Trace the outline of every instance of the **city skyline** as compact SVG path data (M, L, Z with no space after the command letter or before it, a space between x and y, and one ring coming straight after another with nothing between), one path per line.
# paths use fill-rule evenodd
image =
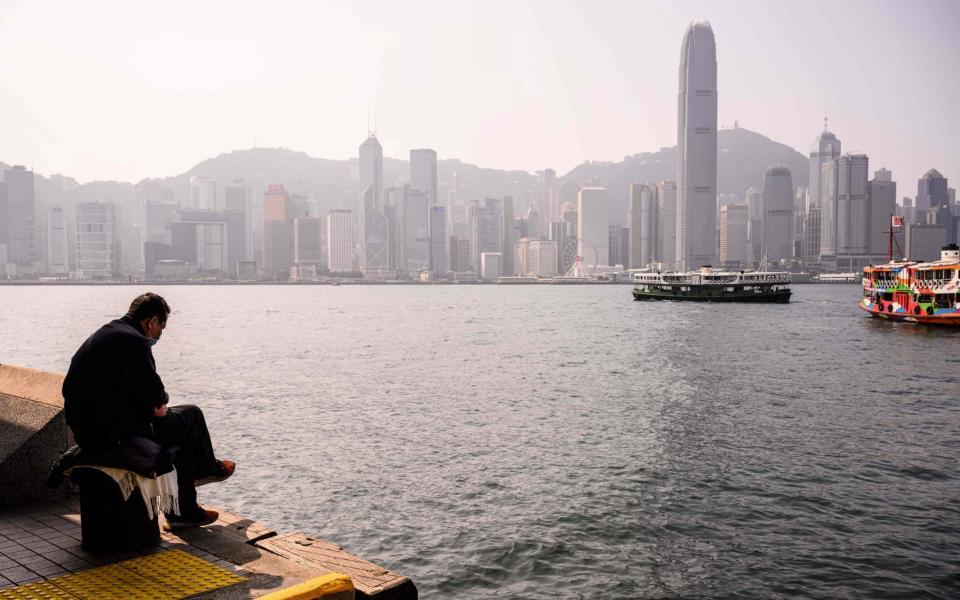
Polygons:
M718 8L706 2L679 6L639 3L616 7L623 18L614 23L583 5L530 2L508 10L504 5L483 8L459 3L434 7L412 31L428 30L435 19L464 16L470 26L466 41L456 40L463 18L448 20L452 25L412 43L406 36L388 35L412 17L389 5L303 7L307 17L319 15L342 20L343 30L317 40L311 66L302 57L309 47L277 38L275 26L295 34L302 25L291 8L276 9L252 26L250 11L240 10L219 20L174 18L177 12L134 14L134 8L118 5L102 21L75 13L74 17L48 22L49 5L2 2L0 62L8 76L0 83L0 161L33 166L40 173L64 173L81 180L136 180L180 172L204 158L234 148L256 145L300 148L314 157L355 157L355 132L371 111L386 155L402 157L412 148L435 148L442 158L451 157L492 168L535 170L551 166L563 173L585 160L617 160L627 154L675 145L675 104L670 89L677 68L676 41L692 20L708 19L719 36L719 127L736 122L802 151L826 111L831 128L867 155L910 180L933 167L949 175L958 171L959 152L952 143L960 135L960 123L950 118L949 99L959 93L955 79L941 75L958 70L958 41L949 28L960 8L945 2L925 2L920 9L891 3L846 3L832 8L827 18L826 3L789 7L750 2ZM359 32L369 33L370 46L357 61L331 68L323 49ZM638 48L622 52L626 40L614 34L638 17L657 23ZM461 69L438 69L438 59L423 54L440 44ZM464 92L434 94L437 79L454 85L469 78ZM315 98L314 80L327 75L324 104L306 104ZM557 40L567 32L577 32L585 41L572 51ZM395 93L396 84L413 85L411 99ZM871 25L858 32L843 26L857 20ZM80 8L62 4L56 10L67 17ZM54 87L71 85L70 103ZM159 55L148 42L159 42L166 52ZM414 70L405 59L423 56ZM282 95L283 107L264 99ZM29 35L42 25L45 35ZM198 8L216 13L217 5Z

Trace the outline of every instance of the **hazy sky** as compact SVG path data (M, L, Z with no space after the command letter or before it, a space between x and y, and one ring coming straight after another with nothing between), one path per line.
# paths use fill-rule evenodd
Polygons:
M254 146L283 146L327 158L353 157L366 134L368 110L376 114L377 131L387 156L406 157L410 147L432 147L441 158L457 158L483 166L533 170L552 167L563 173L584 160L612 160L676 143L678 64L682 36L690 20L710 20L718 43L720 124L739 124L806 152L823 125L824 110L846 150L868 153L872 169L891 167L901 195L915 193L916 179L932 165L960 184L960 1L721 2L570 1L296 2L61 2L0 0L0 161L33 165L39 173L66 173L83 181L173 175L221 152Z

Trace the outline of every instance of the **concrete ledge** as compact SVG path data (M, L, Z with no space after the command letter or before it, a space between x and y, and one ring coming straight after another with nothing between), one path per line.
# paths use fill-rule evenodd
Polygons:
M331 573L263 596L263 600L354 600L354 587L350 577L340 573Z
M58 408L63 408L62 386L64 378L63 374L56 373L0 364L0 394L29 400Z
M45 481L50 468L60 452L70 446L71 438L64 417L61 390L63 375L0 364L0 508L35 501L50 501L62 497L62 490L52 490L46 487Z

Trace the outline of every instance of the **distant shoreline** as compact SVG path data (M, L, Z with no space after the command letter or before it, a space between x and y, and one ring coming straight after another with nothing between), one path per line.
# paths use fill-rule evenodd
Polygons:
M79 286L247 286L328 286L332 287L345 286L382 286L386 285L423 286L490 286L599 285L633 285L632 281L551 281L547 280L540 282L431 282L409 281L360 281L317 281L295 282L267 281L41 281L0 281L0 287ZM790 285L860 285L859 281L828 282L810 281L793 281Z

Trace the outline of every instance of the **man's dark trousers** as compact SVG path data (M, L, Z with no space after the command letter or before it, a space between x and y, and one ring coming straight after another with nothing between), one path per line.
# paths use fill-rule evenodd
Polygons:
M187 515L198 506L194 480L217 474L219 470L219 465L215 457L209 434L202 411L197 406L189 405L169 406L167 416L153 418L153 426L156 441L164 447L177 446L174 462L177 474L179 493L179 504L182 514Z

